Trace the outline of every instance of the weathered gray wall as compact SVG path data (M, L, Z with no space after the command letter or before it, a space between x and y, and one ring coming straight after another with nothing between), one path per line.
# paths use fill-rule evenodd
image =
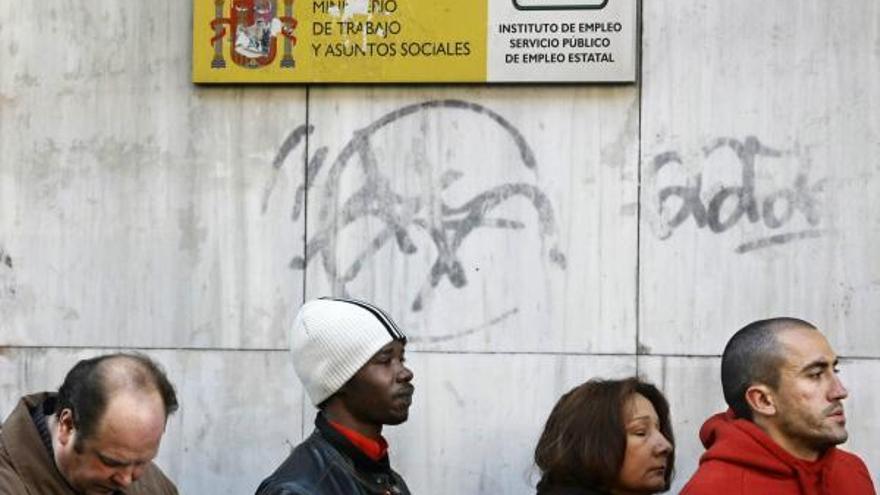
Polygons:
M349 293L385 305L413 337L409 358L416 374L417 396L409 423L389 430L393 461L417 493L527 494L534 479L530 451L552 404L563 391L591 376L619 377L639 371L659 384L671 399L679 445L677 489L690 476L701 450L695 434L705 416L722 408L717 357L731 332L752 319L786 312L819 323L844 358L843 377L849 388L850 448L862 454L876 479L880 473L880 432L874 420L880 398L871 379L880 369L880 185L880 6L877 2L650 0L643 3L642 72L639 85L588 87L196 87L190 84L191 7L188 1L53 1L0 3L0 415L6 416L21 393L55 387L76 359L119 348L145 349L165 364L180 390L182 407L171 423L158 460L186 493L248 494L309 428L312 414L285 354L285 330L304 297ZM734 197L744 186L755 205L738 213Z

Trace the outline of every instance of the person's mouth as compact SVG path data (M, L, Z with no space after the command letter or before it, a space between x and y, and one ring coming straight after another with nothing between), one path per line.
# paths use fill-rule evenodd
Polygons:
M846 420L844 410L841 406L840 408L835 408L827 414L827 416L839 422L845 422Z
M412 401L412 397L414 393L414 387L410 386L399 392L394 395L394 398L404 400L409 403L413 402Z
M649 469L649 474L658 476L665 477L666 471L666 465L659 465Z

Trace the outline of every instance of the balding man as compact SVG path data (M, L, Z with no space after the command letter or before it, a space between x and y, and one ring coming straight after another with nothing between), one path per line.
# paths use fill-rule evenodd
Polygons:
M700 437L707 450L701 458L698 470L682 491L682 495L772 494L777 495L873 495L875 491L866 466L859 457L834 447L848 439L843 401L849 394L837 375L838 358L824 336L810 323L795 318L776 318L754 322L739 330L729 341L722 356L721 377L724 396L730 410L707 419L700 432Z
M91 495L95 494L160 495L177 494L177 489L151 461L157 455L167 418L178 406L174 389L162 370L150 358L137 354L113 354L80 361L70 370L57 393L39 393L23 397L10 415L0 427L0 493L38 495Z

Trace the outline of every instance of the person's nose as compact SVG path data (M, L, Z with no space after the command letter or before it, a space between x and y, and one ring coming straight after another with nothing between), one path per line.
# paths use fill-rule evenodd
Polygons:
M407 383L411 381L414 377L414 374L408 367L401 363L400 368L397 375L399 381Z
M128 467L121 468L117 470L112 479L115 484L121 488L125 488L132 484L137 478L134 466L126 466Z
M663 434L658 432L657 436L657 440L654 446L654 451L656 455L668 456L672 452L673 448L671 442Z
M141 478L146 469L147 463L139 463L134 466L132 477L133 481L137 481L140 477Z
M835 400L837 401L845 399L848 395L848 391L843 384L838 374L834 374L831 388L829 392L829 400Z

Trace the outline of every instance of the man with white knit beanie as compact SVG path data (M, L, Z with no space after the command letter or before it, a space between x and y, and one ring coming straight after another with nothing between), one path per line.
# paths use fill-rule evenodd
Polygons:
M289 457L257 489L257 495L410 495L404 480L389 466L387 442L381 435L383 425L397 425L407 420L414 390L412 383L413 373L404 364L405 336L385 312L366 302L350 299L321 298L307 302L299 311L290 334L290 349L295 370L311 401L318 409L314 432L291 452Z

